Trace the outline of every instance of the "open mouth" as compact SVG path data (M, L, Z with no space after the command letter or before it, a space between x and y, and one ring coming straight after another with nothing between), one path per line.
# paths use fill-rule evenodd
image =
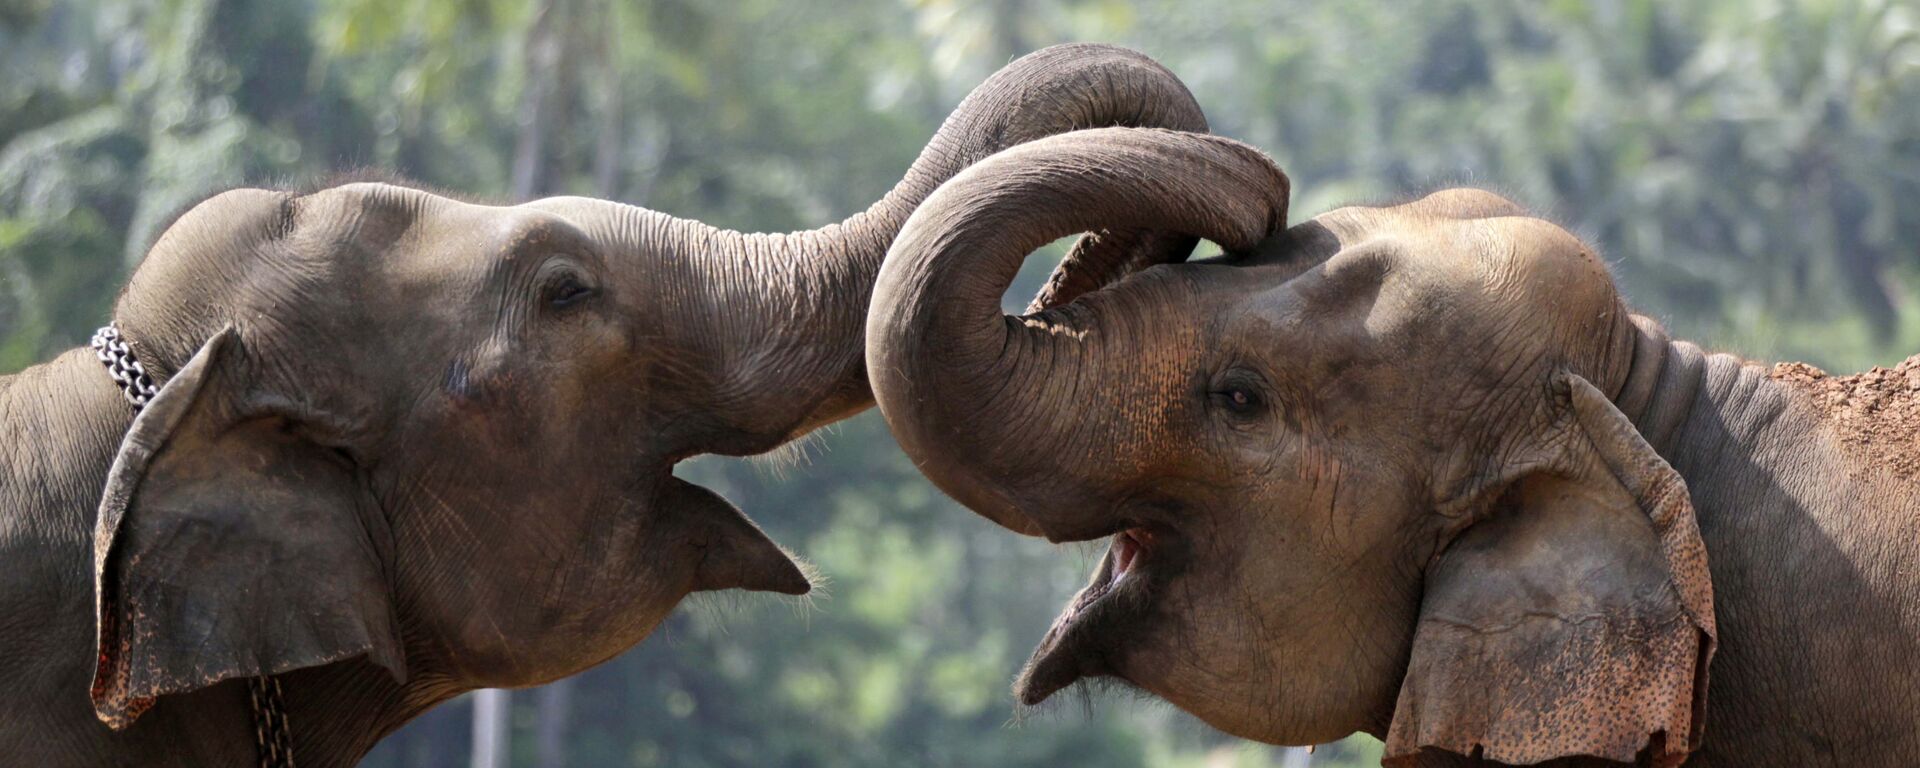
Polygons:
M1114 534L1108 550L1088 585L1075 595L1065 610L1056 618L1015 685L1015 695L1022 704L1033 706L1083 678L1114 675L1125 643L1149 612L1155 566L1163 557L1169 538L1167 532L1145 527L1132 527Z
M1108 551L1089 586L1079 592L1061 619L1075 618L1086 608L1102 599L1133 577L1138 577L1151 555L1158 535L1150 529L1136 526L1114 534Z
M1154 533L1144 528L1133 528L1121 532L1115 536L1110 552L1114 562L1113 579L1116 583L1125 578L1136 564L1140 563L1151 550L1154 539Z

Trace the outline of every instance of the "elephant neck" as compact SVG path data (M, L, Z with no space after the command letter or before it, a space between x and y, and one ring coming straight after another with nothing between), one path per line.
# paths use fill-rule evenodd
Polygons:
M100 496L121 439L134 420L134 410L90 349L83 347L65 352L54 360L11 376L0 376L0 454L17 458L0 463L0 515L47 513L52 519L34 522L33 530L58 532L59 541L82 541L90 558L92 532ZM90 560L84 564L85 574L90 574ZM53 498L40 497L36 493L51 493Z
M1920 451L1912 448L1911 429L1884 428L1905 423L1920 424L1920 358L1911 359L1896 370L1879 369L1849 376L1834 376L1802 363L1761 364L1729 354L1708 352L1692 342L1671 339L1653 320L1634 315L1638 335L1631 366L1612 399L1648 441L1687 480L1697 496L1740 475L1719 473L1734 456L1769 474L1771 483L1783 485L1795 493L1830 496L1836 487L1859 493L1906 484L1915 473L1900 468L1908 464L1920 469Z
M1910 724L1920 718L1920 666L1909 662L1920 650L1911 628L1920 622L1920 448L1911 425L1920 423L1920 366L1912 359L1898 368L1837 377L1797 363L1766 366L1668 338L1646 321L1630 375L1614 401L1685 481L1711 568L1721 648L1712 672L1708 734L1782 734L1816 722L1821 739L1707 739L1708 762L1726 765L1909 762L1920 757L1920 735L1853 748L1873 733L1911 733Z
M1705 357L1696 346L1683 342L1675 342L1657 322L1643 315L1633 314L1634 342L1626 375L1612 398L1615 404L1636 426L1651 445L1660 450L1691 412L1704 370Z
M80 597L62 604L61 614L42 618L50 626L85 625L68 635L93 637L92 538L99 501L110 468L137 413L90 349L78 348L0 381L0 455L21 459L0 462L0 528L31 533L40 552L58 552L59 589ZM280 675L297 764L304 766L353 766L381 739L418 715L465 690L432 673L431 659L409 659L410 681L401 685L382 669L359 658ZM220 707L194 713L192 722L210 719L229 721L214 730L253 734L246 694L198 699ZM108 733L82 706L71 726L79 733ZM84 691L31 693L37 697L84 696ZM71 657L81 663L91 663L91 647ZM224 685L245 688L244 680L231 680ZM234 745L228 748L251 754L251 747ZM38 519L20 520L16 516L39 515ZM164 720L158 709L148 716Z
M1696 497L1727 481L1710 470L1719 459L1739 455L1764 463L1768 447L1819 440L1820 421L1804 407L1803 396L1776 378L1773 369L1726 353L1709 353L1694 343L1672 339L1655 321L1635 314L1636 340L1631 365L1612 401L1636 426L1648 443L1683 475Z
M467 690L438 676L415 673L403 684L395 681L384 669L361 658L288 672L279 676L286 704L287 721L293 739L296 764L324 768L345 768L359 764L376 744L419 715Z

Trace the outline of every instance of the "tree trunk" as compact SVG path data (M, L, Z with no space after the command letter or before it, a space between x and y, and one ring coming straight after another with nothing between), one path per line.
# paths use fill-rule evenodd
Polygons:
M623 138L622 125L622 87L623 79L620 75L618 2L607 2L602 7L599 20L604 30L598 52L600 59L598 71L602 93L597 129L593 177L596 197L614 198L619 176L620 151Z
M509 691L501 689L484 689L473 693L473 724L471 758L470 768L507 768L510 761L511 700Z
M545 123L560 52L558 35L554 33L558 11L558 0L542 0L529 27L523 53L525 58L523 91L516 114L518 133L513 161L510 193L517 202L529 199L544 189L546 146Z
M564 678L535 691L536 718L535 723L535 751L537 768L564 768L567 761L567 727L570 721L575 678Z

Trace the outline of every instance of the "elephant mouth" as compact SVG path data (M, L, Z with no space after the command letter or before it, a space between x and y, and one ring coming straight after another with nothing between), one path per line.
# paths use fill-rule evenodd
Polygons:
M1090 677L1122 677L1121 665L1130 642L1137 641L1151 619L1158 585L1174 574L1179 540L1167 529L1140 525L1113 534L1108 550L1087 586L1078 592L1052 624L1015 684L1015 696L1025 706L1037 705L1059 691Z

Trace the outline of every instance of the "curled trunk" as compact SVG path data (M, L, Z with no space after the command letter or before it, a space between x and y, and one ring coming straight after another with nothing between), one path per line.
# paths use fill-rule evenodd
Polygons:
M1114 528L1115 473L1153 464L1156 453L1181 448L1140 436L1181 433L1164 427L1189 407L1180 396L1198 388L1189 358L1200 336L1181 311L1193 298L1187 275L1167 268L1149 270L1073 303L1019 318L1003 316L999 300L1029 252L1059 237L1123 224L1212 240L1231 250L1246 250L1284 228L1288 183L1285 175L1257 150L1227 139L1180 132L1115 128L1055 136L1011 149L967 170L937 191L907 223L879 277L868 319L867 361L877 402L905 449L937 484L960 501L1008 528L1058 539L1088 538ZM1086 271L1111 276L1118 270L1111 260Z
M572 219L612 247L616 262L628 262L637 287L657 315L655 344L664 340L674 375L661 377L664 386L686 387L659 398L675 404L688 452L754 453L863 409L873 401L864 367L862 333L873 282L889 244L913 210L940 184L968 166L1010 146L1071 130L1109 126L1137 126L1206 131L1205 117L1185 86L1171 73L1143 54L1114 46L1077 44L1051 47L1014 61L973 91L950 116L900 182L870 208L839 223L809 231L779 234L743 234L630 206L580 198L554 199L536 204ZM1190 248L1191 241L1127 232L1082 249L1126 251L1131 259L1158 258Z

